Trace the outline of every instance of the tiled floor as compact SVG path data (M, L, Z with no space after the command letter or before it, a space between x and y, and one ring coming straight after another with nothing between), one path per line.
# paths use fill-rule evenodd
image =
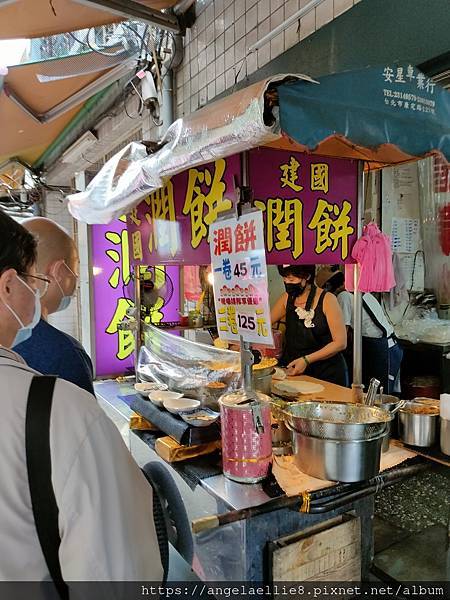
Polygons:
M438 465L434 468L408 480L382 491L376 498L376 515L400 528L412 533L421 531L436 524L440 524L444 527L448 525L450 514L450 468Z
M383 491L376 498L376 516L374 525L375 537L375 567L385 572L388 576L400 581L444 581L450 579L449 522L450 516L450 469L436 465L433 469Z

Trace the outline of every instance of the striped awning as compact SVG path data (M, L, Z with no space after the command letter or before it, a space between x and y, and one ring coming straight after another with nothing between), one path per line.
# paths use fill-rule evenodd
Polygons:
M79 30L124 20L127 16L119 11L110 10L105 6L110 3L83 0L24 0L0 0L0 39L34 38L50 36L60 33ZM177 2L173 0L134 0L129 2L115 2L110 4L114 6L132 4L145 9L152 9L157 11L174 6Z

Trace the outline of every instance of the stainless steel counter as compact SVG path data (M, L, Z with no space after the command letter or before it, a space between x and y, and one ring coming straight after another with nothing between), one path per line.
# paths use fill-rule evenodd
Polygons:
M296 534L310 527L351 511L361 519L361 529L364 533L361 539L361 562L363 579L367 579L373 552L372 522L374 501L371 496L353 502L339 509L322 514L307 514L284 508L193 535L194 557L192 568L198 577L204 581L241 581L260 582L268 578L266 555L267 545L275 540ZM270 499L260 485L240 484L229 480L222 475L212 476L194 483L187 481L174 466L164 462L153 449L132 432L129 436L129 448L137 463L141 466L150 461L163 462L169 470L180 492L189 520L224 513L231 510L249 508L266 503ZM118 383L112 379L95 383L95 390L100 402L124 433L132 411L126 402L119 397L134 395L133 381Z
M222 475L218 475L199 481L200 486L230 509L238 509L247 508L262 504L269 500L269 496L263 491L262 486L258 484L252 485L241 484L230 480ZM127 396L136 393L132 382L128 382L120 383L114 380L105 380L94 384L96 395L103 400L119 415L125 420L128 421L133 411L130 408L119 396Z

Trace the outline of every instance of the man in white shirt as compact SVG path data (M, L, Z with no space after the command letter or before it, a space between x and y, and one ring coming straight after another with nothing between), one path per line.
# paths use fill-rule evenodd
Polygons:
M57 379L54 390L50 426L51 481L58 510L57 527L60 539L59 560L62 577L65 581L162 581L162 569L156 533L153 521L151 488L126 448L117 429L98 406L91 394L62 379ZM25 422L29 389L35 373L11 348L17 340L26 338L40 318L40 297L46 290L49 281L35 271L36 243L32 235L0 210L0 376L2 427L0 444L0 581L41 581L51 579L37 533L32 507L25 447ZM49 433L42 431L43 440Z
M363 302L361 334L362 332L362 381L367 390L370 379L376 377L384 388L384 393L389 394L400 391L399 378L400 368L403 352L396 339L393 328L378 300L371 293L365 293L362 298ZM353 294L345 290L343 273L339 271L329 271L322 276L321 286L334 293L342 310L349 337L348 351L346 359L351 369L352 353L353 311Z

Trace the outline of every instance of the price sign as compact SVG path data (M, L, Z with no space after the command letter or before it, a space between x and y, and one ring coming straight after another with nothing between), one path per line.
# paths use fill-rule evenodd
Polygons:
M211 260L214 278L214 295L216 305L219 338L229 341L239 341L241 336L245 342L273 346L267 283L267 271L264 242L263 217L261 211L255 211L238 218L232 218L216 222L210 226L210 242Z

